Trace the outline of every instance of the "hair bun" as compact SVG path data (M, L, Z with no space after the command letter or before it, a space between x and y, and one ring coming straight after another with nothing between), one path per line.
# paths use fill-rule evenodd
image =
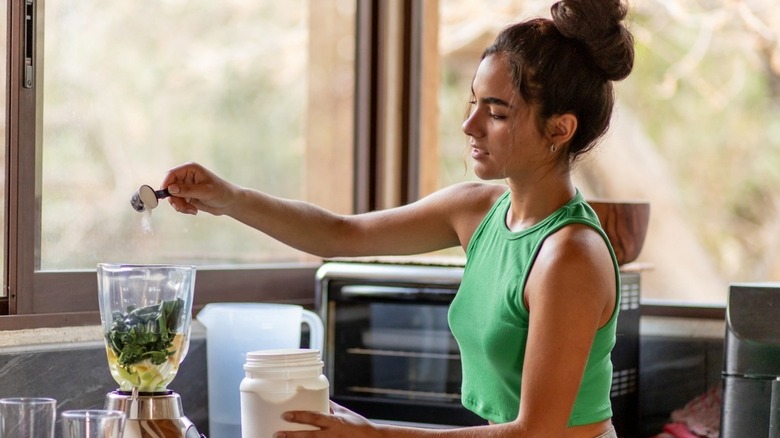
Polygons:
M619 0L560 0L551 7L552 19L559 32L566 37L581 41L589 48L594 64L603 71L607 79L614 81L621 80L628 76L632 69L634 56L633 43L633 37L621 22L625 19L628 8Z

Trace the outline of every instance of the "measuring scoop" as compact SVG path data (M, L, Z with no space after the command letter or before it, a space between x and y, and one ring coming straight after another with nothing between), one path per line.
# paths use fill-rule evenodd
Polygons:
M159 203L159 199L163 199L170 196L170 194L167 189L157 190L156 192L150 185L142 185L132 196L130 201L132 208L138 212L142 212L148 209L150 210L156 208Z

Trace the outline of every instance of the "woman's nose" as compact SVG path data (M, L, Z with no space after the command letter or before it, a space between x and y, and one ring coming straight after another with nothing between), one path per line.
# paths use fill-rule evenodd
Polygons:
M479 132L478 125L476 119L476 112L471 112L467 117L462 124L462 129L465 134L472 137L480 137Z

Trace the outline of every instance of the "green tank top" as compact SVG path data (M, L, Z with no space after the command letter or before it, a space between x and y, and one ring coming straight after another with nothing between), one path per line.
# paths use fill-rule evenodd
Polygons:
M529 312L524 303L523 293L530 270L545 238L567 224L587 224L600 232L612 255L618 289L620 284L618 265L613 251L595 213L578 192L572 200L545 219L528 229L513 233L505 226L505 219L510 203L509 190L494 205L475 232L467 248L467 259L461 284L449 310L448 318L450 327L460 347L462 368L462 405L484 418L499 424L515 420L519 411L522 373L529 326ZM616 327L620 296L617 292L615 310L609 322L597 331L568 426L589 424L612 417L610 398L612 371L610 355L616 339Z

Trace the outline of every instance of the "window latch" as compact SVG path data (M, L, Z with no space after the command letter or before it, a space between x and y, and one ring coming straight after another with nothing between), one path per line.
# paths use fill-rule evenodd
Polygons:
M23 86L26 88L32 88L34 81L34 46L35 38L34 0L25 0L24 48L24 63Z

